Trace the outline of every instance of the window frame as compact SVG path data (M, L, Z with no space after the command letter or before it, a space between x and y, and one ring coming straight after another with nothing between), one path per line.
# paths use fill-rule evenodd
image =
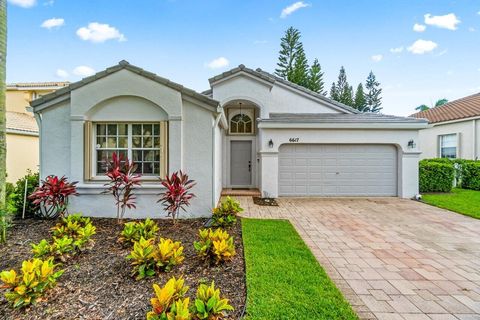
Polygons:
M93 121L89 123L90 127L88 137L89 141L88 146L90 150L87 154L89 158L89 168L86 167L87 172L89 172L89 180L96 181L108 181L106 174L99 174L97 171L97 150L96 146L97 142L97 125L100 124L127 124L127 147L126 149L128 158L133 159L133 150L148 150L148 148L133 148L132 140L133 140L132 124L160 124L160 149L159 147L160 154L160 167L159 174L145 175L142 174L141 179L143 181L154 181L161 182L159 178L163 179L168 173L168 121ZM152 148L152 150L157 150L159 149Z
M453 159L457 159L459 155L459 134L457 133L451 133L447 134L443 134L438 136L438 154L439 158ZM446 136L453 136L455 143L455 157L451 158L449 157L443 156L443 149L448 148L453 148L451 147L444 147L443 145L443 141Z
M228 134L234 136L248 136L255 135L256 133L255 109L251 108L241 108L243 109L235 108L231 108L231 110L228 110ZM251 131L242 133L236 132L232 132L231 129L232 128L231 123L232 119L236 116L242 114L249 117L251 121Z

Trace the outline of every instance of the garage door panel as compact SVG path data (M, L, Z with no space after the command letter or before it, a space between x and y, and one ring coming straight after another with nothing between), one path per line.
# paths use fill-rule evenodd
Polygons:
M396 147L387 145L287 145L281 146L279 156L279 194L289 196L395 196L397 192L397 162Z

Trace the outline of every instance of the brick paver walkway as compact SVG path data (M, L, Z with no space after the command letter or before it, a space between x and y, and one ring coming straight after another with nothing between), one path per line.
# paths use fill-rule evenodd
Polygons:
M421 320L480 319L480 221L413 201L394 198L331 199L279 198L280 207L263 207L254 205L251 197L238 197L246 211L242 215L246 217L285 219L290 220L325 270L350 302L361 319Z

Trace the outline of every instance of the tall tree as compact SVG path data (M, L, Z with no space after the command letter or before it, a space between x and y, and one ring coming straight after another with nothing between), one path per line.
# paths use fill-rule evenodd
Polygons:
M342 66L340 69L338 78L336 84L332 85L331 93L330 98L341 103L351 106L353 105L353 88L348 84L345 68Z
M304 87L308 88L309 80L309 68L307 59L301 42L296 54L292 72L290 77L287 77L287 80Z
M377 113L382 110L381 103L382 98L381 96L382 90L380 87L380 83L377 81L375 76L371 70L368 76L366 81L366 85L365 87L367 91L366 96L367 107L364 111L369 112Z
M277 64L278 68L275 70L275 74L281 78L289 80L292 75L296 56L298 51L302 46L300 39L301 35L300 31L290 26L285 33L284 37L281 38L281 49L279 52L279 60Z
M315 59L309 70L308 83L307 87L311 90L315 92L319 93L323 95L326 95L326 91L324 89L324 85L323 77L324 73L322 72L321 67L318 61L318 59Z
M443 105L447 103L448 103L448 99L444 98L440 99L438 99L435 103L435 104L430 107L425 104L423 104L415 108L415 110L422 111L429 110L427 109L438 107Z
M0 235L0 241L6 241L6 203L5 199L6 195L6 139L6 100L5 96L6 86L6 52L7 46L7 11L6 0L0 0L0 210L2 211L0 225L4 226Z
M366 100L364 91L362 83L359 83L357 87L354 100L354 108L356 108L358 110L363 112L365 110L366 106Z

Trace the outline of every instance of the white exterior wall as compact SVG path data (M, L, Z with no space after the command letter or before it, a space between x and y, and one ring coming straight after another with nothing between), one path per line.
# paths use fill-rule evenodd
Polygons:
M213 168L213 145L212 136L214 113L206 108L183 99L180 92L126 70L122 70L72 91L69 99L56 106L40 111L41 123L41 178L51 174L60 176L65 175L72 181L78 181L79 197L72 197L69 208L69 212L81 212L87 216L116 217L116 211L113 196L108 194L102 194L105 181L84 181L84 121L159 121L169 119L169 140L168 161L169 173L181 169L188 173L191 179L196 180L197 184L193 191L196 195L186 213L182 212L180 217L190 217L207 216L211 214L213 194L212 182ZM159 182L143 182L141 187L136 190L137 200L137 209L127 210L125 217L139 218L150 217L161 218L167 216L160 204L156 203L163 188Z
M398 196L404 198L410 198L418 194L418 170L419 150L415 149L409 149L407 145L409 140L418 141L418 130L394 130L382 129L376 130L330 129L290 129L280 128L278 129L262 128L262 141L260 153L261 157L261 189L262 193L272 197L278 197L278 153L279 147L283 144L288 144L290 138L298 138L298 144L383 144L396 145L398 152ZM271 138L274 143L273 149L268 146L268 142Z
M270 113L280 112L289 113L339 113L340 111L336 110L308 95L291 89L287 89L283 86L279 85L272 85L244 76L238 76L213 85L213 99L219 101L222 106L233 100L247 100L257 105L260 109L259 118L268 118Z
M457 147L458 158L469 159L476 159L480 158L480 119L439 124L435 124L431 127L426 129L420 130L419 138L420 146L422 153L421 158L436 158L440 156L439 149L439 136L449 134L459 134L459 144Z

